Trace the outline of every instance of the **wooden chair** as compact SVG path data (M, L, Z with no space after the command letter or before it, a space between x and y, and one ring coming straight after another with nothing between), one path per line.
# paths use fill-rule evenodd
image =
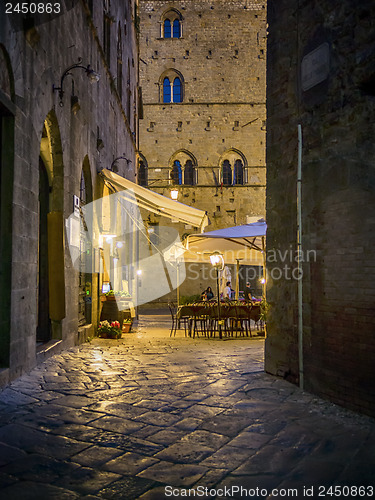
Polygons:
M174 331L174 335L175 337L177 328L181 329L181 323L183 323L184 324L185 336L187 336L187 332L189 329L189 317L187 316L177 317L177 313L178 309L176 305L172 302L169 302L168 305L171 315L172 323L170 334L170 338L172 335Z

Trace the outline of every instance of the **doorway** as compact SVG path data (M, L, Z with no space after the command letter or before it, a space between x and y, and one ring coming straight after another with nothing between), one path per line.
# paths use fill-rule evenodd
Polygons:
M36 339L37 343L41 342L43 343L48 342L51 338L51 321L49 315L49 284L48 261L48 220L50 187L47 170L41 157L39 157L39 227L38 250L38 321L36 335Z

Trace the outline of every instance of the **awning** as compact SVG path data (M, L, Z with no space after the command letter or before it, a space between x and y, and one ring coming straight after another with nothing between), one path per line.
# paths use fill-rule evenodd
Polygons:
M263 219L259 219L254 223L231 227L205 233L192 235L188 236L186 243L187 252L184 255L184 261L201 261L205 260L209 262L209 255L215 252L220 252L223 256L224 260L226 264L234 264L238 261L244 265L256 265L263 266L265 255L265 238L267 226Z
M138 206L151 212L172 219L197 227L202 231L208 223L208 218L206 212L189 206L185 204L175 201L148 189L138 185L107 169L103 169L100 173L108 187L115 192L121 192L125 199L133 203L137 203ZM127 197L127 190L129 194Z

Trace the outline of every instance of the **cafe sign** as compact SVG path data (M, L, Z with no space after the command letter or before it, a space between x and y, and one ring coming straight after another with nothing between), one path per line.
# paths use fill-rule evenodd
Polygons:
M301 69L301 74L302 90L306 91L312 88L327 79L329 74L329 45L327 42L322 44L312 51L307 54L302 60Z

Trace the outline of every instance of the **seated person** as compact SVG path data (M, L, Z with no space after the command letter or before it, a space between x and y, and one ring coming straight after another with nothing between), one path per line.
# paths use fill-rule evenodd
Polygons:
M214 295L212 290L211 287L207 287L207 289L205 291L205 299L208 301L212 299L213 299Z
M252 291L251 286L249 282L247 282L246 285L244 293L244 297L246 302L248 303L252 303Z

